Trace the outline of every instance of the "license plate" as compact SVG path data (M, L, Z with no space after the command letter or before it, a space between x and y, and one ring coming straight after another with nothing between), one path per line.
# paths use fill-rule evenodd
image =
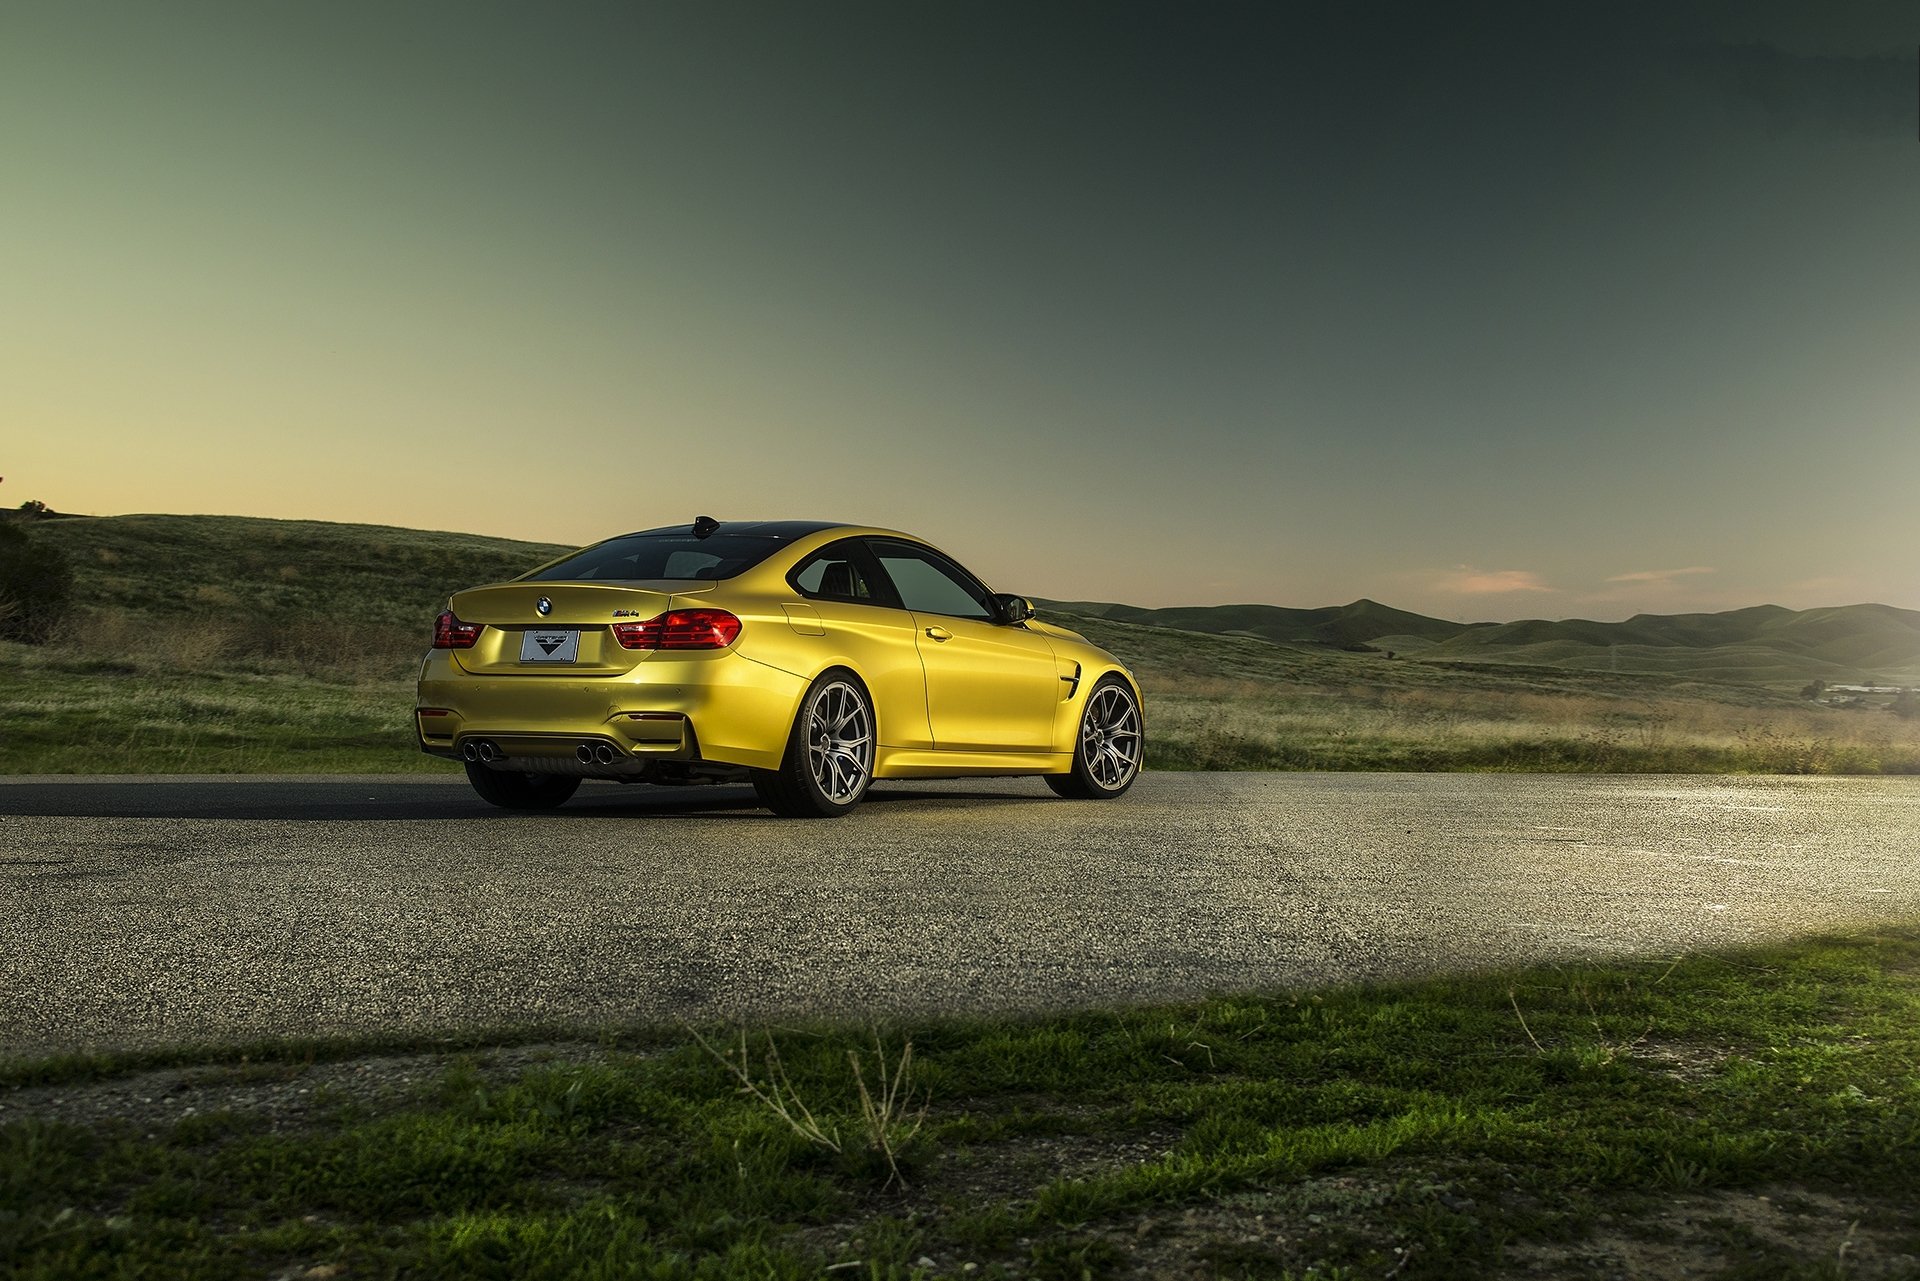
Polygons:
M524 634L519 658L522 663L572 663L577 661L580 632L564 630L530 630Z

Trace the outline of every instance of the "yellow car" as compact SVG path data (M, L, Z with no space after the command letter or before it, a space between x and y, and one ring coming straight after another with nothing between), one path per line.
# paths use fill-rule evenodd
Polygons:
M838 816L856 806L874 779L1039 775L1062 797L1109 798L1125 793L1139 773L1144 747L1141 693L1133 677L1114 657L1071 631L1039 621L1027 599L996 593L932 545L893 530L815 522L721 522L702 516L691 525L646 530L605 540L503 583L458 592L440 617L419 679L416 721L422 751L463 762L479 796L508 809L544 809L563 804L586 778L671 784L750 781L765 805L790 816Z

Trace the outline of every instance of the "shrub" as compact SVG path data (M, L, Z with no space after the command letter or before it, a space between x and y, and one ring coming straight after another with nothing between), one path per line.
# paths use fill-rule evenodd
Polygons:
M32 536L21 522L0 522L0 638L37 643L45 641L65 611L72 592L73 574L68 560L59 549Z

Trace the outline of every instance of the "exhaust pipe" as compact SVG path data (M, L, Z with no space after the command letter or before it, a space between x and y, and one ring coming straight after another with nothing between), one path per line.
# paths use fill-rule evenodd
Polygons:
M495 760L500 754L494 743L483 739L477 746L478 760L483 763L489 763Z
M606 744L601 744L595 747L593 755L596 763L604 765L611 765L619 758L614 748Z
M475 762L479 760L479 750L475 742L469 740L463 746L461 755L466 762Z
M592 744L582 743L576 749L576 758L582 764L591 764L594 760L594 749Z

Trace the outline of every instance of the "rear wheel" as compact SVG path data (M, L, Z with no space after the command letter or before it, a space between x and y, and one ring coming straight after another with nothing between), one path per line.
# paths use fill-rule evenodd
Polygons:
M754 772L753 785L763 804L786 817L836 817L847 813L860 801L871 782L876 740L874 715L868 693L851 672L835 668L819 677L804 696L779 769Z
M1047 784L1057 795L1074 799L1106 799L1125 793L1138 776L1144 748L1141 713L1130 686L1118 676L1108 675L1095 684L1084 709L1070 773L1044 776Z
M542 810L555 808L566 802L577 790L582 780L578 777L525 773L514 771L496 771L478 763L468 762L466 770L470 783L481 798L498 807L520 810Z

